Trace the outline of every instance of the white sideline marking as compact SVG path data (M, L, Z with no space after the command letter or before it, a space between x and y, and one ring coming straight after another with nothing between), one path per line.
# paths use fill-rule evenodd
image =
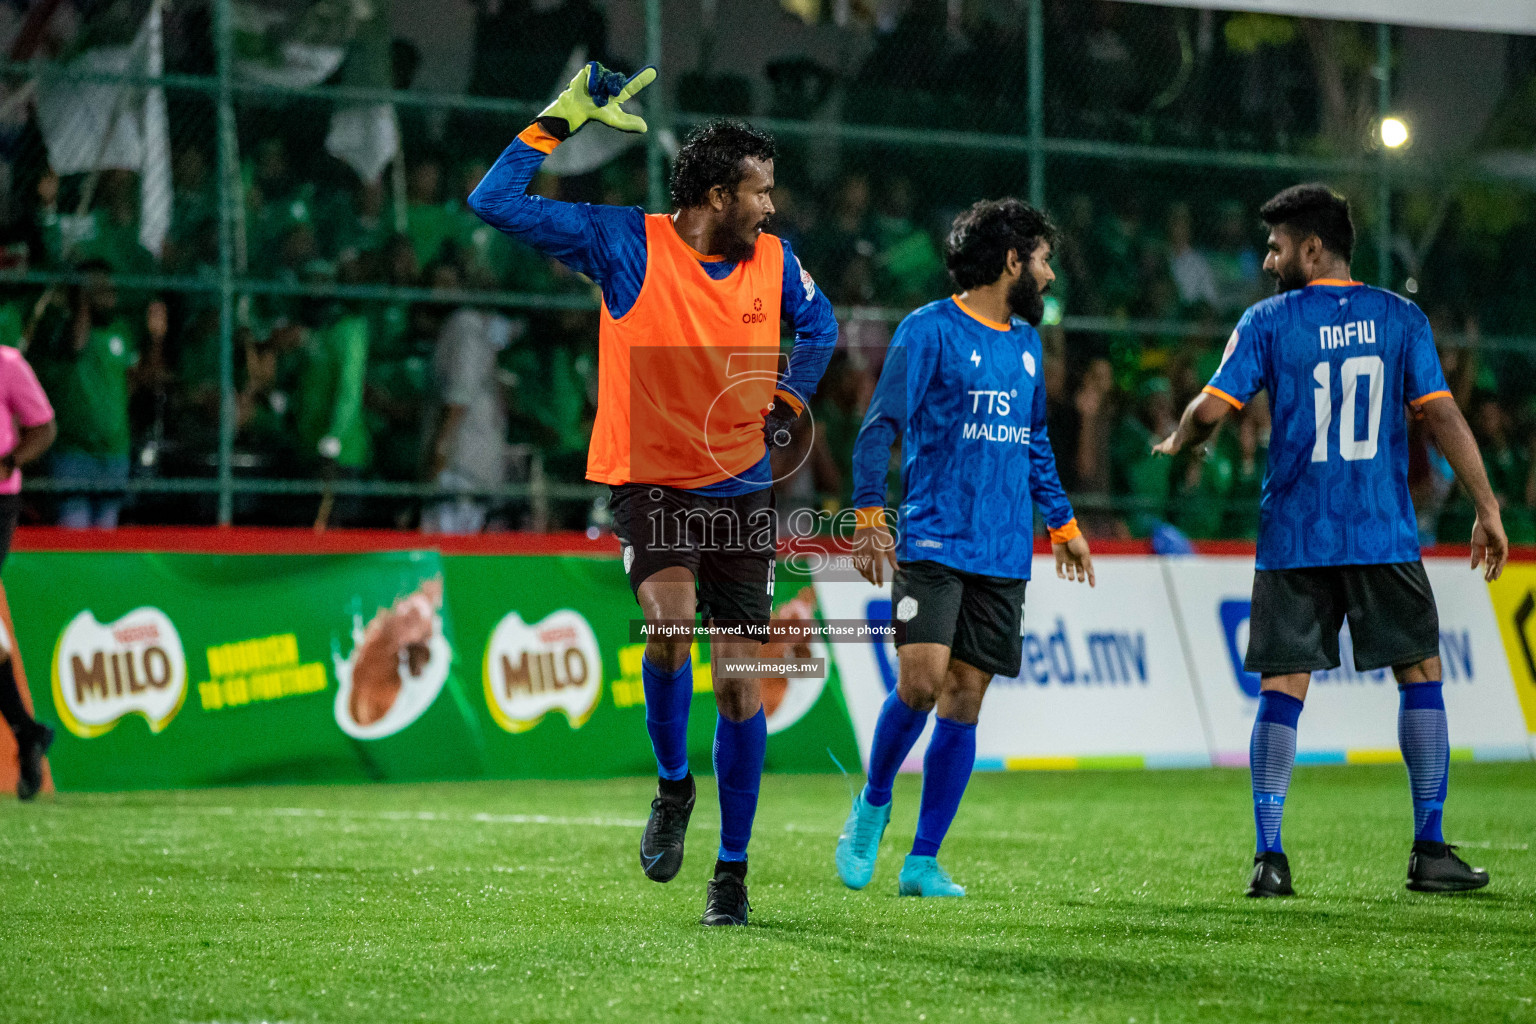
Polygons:
M1450 844L1458 847L1472 849L1508 851L1528 851L1531 846L1527 843L1498 842L1487 840L1478 841L1458 839Z
M225 816L304 818L392 822L411 821L469 824L639 829L645 826L645 819L597 817L574 817L531 814L503 814L479 813L466 816L427 811L365 811L294 807L248 808L221 806L170 805L157 807L153 810ZM967 833L968 838L1007 841L1037 841L1063 838L1050 833L996 830ZM789 821L781 827L785 833L813 836L837 836L841 826L808 825ZM691 823L695 828L718 829L718 822L698 818ZM1471 848L1491 848L1489 843L1468 842L1461 845ZM1499 849L1529 849L1525 844L1492 847Z

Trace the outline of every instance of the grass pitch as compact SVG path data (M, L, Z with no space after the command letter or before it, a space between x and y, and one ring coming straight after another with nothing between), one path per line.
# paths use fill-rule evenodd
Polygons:
M895 877L916 823L917 780L899 780L894 818L872 887L854 894L837 883L830 854L849 799L841 777L776 776L766 780L753 846L750 928L705 930L696 924L715 845L713 785L702 779L684 873L665 887L644 880L637 861L638 830L655 783L645 780L67 795L34 806L0 803L0 1018L10 1022L611 1021L1117 1021L1536 1021L1536 765L1454 765L1447 820L1469 859L1492 869L1494 885L1482 894L1432 898L1403 890L1411 812L1402 767L1298 768L1284 830L1300 896L1287 902L1242 899L1252 843L1247 773L1232 771L977 775L941 858L970 893L963 901L896 898Z

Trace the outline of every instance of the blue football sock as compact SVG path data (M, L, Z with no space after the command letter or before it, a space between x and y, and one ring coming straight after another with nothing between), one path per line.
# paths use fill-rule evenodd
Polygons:
M1440 680L1401 686L1398 730L1400 748L1409 772L1415 819L1415 840L1444 842L1442 827L1443 805L1447 794L1449 759L1448 727Z
M976 750L975 723L963 723L937 716L934 730L925 756L922 794L915 840L912 849L913 856L935 856L956 814L963 794L974 767Z
M766 716L761 708L755 715L744 722L733 722L721 715L717 719L714 748L714 762L721 814L719 861L745 862L757 803L766 747Z
M1303 701L1276 690L1261 691L1257 717L1252 731L1250 747L1250 765L1258 852L1282 852L1281 829L1284 804L1295 761L1297 723L1303 707Z
M866 803L872 806L884 806L890 802L894 780L903 762L923 730L928 716L909 707L893 688L883 705L874 732L867 783L863 793Z
M687 661L675 672L668 672L655 666L647 657L642 657L642 673L646 710L646 723L658 764L658 773L662 779L677 781L687 778L688 771L687 748L687 725L693 690L691 661Z

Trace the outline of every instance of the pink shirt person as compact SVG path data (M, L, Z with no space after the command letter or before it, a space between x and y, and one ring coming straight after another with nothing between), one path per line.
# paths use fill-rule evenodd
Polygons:
M0 458L15 449L19 441L18 425L23 428L38 427L53 420L54 412L34 372L20 351L14 347L0 346ZM14 469L0 485L0 494L16 494L21 490L22 476L20 469Z

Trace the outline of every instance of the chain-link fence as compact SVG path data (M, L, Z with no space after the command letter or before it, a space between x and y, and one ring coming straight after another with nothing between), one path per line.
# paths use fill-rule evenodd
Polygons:
M752 118L779 137L776 232L788 237L843 316L844 344L818 399L821 456L783 484L785 502L824 506L849 501L848 455L870 384L868 359L911 308L948 292L939 247L951 216L978 197L1015 193L1047 207L1065 231L1046 323L1052 430L1064 479L1097 533L1144 535L1168 523L1193 536L1251 536L1268 430L1261 405L1244 416L1202 463L1150 462L1146 445L1208 376L1240 311L1267 291L1257 205L1296 180L1326 179L1351 196L1360 233L1354 274L1418 298L1435 321L1459 398L1480 411L1479 433L1510 456L1502 484L1515 504L1531 506L1529 354L1536 346L1528 251L1536 233L1536 48L1510 39L1471 136L1434 151L1382 147L1381 119L1399 112L1395 69L1412 66L1413 35L1383 26L1090 0L484 0L408 8L325 0L53 0L11 16L0 123L5 225L0 341L24 346L59 408L56 456L28 479L29 516L40 520L518 528L601 528L603 492L582 479L595 392L597 295L591 283L481 224L462 201L504 146L586 58L625 68L657 62L663 77L644 97L648 136L558 149L535 188L558 199L664 206L668 154L690 126L717 114ZM474 473L444 458L451 382L473 381L489 453ZM1431 467L1415 466L1438 519L1458 509Z

